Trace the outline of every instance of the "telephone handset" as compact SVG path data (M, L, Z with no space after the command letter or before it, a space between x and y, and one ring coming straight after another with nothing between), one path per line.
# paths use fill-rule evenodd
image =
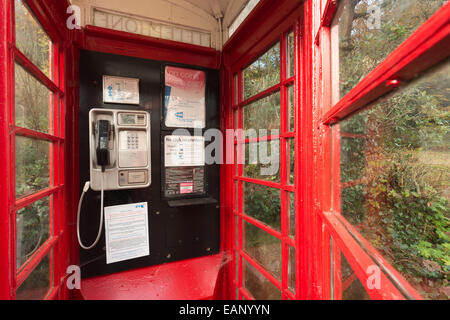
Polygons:
M96 125L97 129L97 149L96 147L97 165L102 166L102 171L104 171L106 166L110 165L109 148L110 132L111 126L109 121L105 120L98 120Z
M151 183L151 161L150 128L150 117L147 112L134 110L92 109L89 114L90 128L90 181L85 184L78 206L77 225L77 235L80 246L84 249L92 249L99 241L103 225L103 207L104 191L111 190L142 188L148 187ZM85 194L90 188L96 191L101 191L101 205L99 230L95 242L90 246L84 246L80 238L79 221L82 202Z

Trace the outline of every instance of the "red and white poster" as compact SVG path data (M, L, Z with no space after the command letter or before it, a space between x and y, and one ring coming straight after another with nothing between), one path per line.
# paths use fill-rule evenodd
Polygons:
M204 71L175 67L171 66L167 66L165 70L165 107L164 111L165 117L165 124L167 127L188 128L205 128L205 111L206 107L205 102L206 77Z

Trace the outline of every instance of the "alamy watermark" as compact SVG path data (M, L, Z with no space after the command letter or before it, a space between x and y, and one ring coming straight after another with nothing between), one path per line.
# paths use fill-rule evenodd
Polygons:
M70 15L66 21L66 25L69 30L80 29L81 29L81 10L79 6L75 5L72 5L67 8L66 13Z

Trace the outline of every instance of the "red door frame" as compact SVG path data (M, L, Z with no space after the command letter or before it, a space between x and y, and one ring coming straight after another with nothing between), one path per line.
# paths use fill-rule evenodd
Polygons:
M263 1L259 3L226 44L223 50L222 83L222 130L234 129L234 115L235 107L244 105L265 96L277 88L282 88L288 83L295 83L295 113L296 133L285 133L286 123L285 111L286 104L282 102L281 107L282 124L280 134L281 142L288 138L295 138L295 150L296 154L295 165L295 186L290 186L240 177L235 181L246 181L273 187L282 188L282 212L286 211L287 199L284 195L285 191L295 192L296 220L296 236L295 241L285 236L286 230L282 227L282 233L277 233L258 221L240 213L243 205L239 201L239 210L235 211L234 195L235 165L222 165L223 196L221 202L222 243L232 263L228 264L227 270L225 298L236 299L235 285L241 286L243 276L241 267L236 281L235 268L235 249L240 253L238 257L240 265L242 257L277 286L278 281L249 257L242 249L242 226L235 227L235 215L239 220L248 221L262 230L282 239L282 273L281 286L283 299L306 299L312 297L311 290L312 279L308 275L309 270L310 252L306 250L311 243L310 239L313 229L304 227L309 219L308 187L304 184L309 177L304 168L308 157L304 142L304 136L310 137L303 108L305 79L304 56L301 52L304 47L303 33L304 23L303 15L307 13L305 7L297 1ZM285 45L284 35L290 30L295 30L295 59L296 63L295 77L286 80L285 60L282 54L280 84L264 91L245 101L241 100L242 93L241 70L256 59L276 42L280 41L281 46ZM295 295L286 289L287 263L287 245L293 246L296 253L296 291ZM286 158L287 150L282 142L280 152L281 160L281 181L285 180L285 165L282 160ZM235 94L234 77L237 73L239 81L238 87L239 102L233 101ZM241 288L238 293L240 298L251 298L247 292ZM234 245L236 232L240 233L236 245ZM241 191L240 182L237 194L240 200ZM286 97L282 89L281 100L285 101ZM286 218L283 214L281 221L285 226ZM242 165L238 165L238 170L242 174ZM231 161L234 155L228 155ZM235 140L232 136L226 138Z
M50 268L51 282L52 286L47 299L68 297L63 285L65 271L65 266L69 263L67 246L68 236L68 226L64 209L66 205L66 184L64 163L66 158L65 127L64 123L66 106L70 103L65 86L66 81L65 64L66 51L63 43L67 38L67 30L65 24L66 10L68 2L41 1L29 0L25 3L51 39L52 43L52 81L15 47L15 40L13 19L14 15L14 1L1 1L0 7L2 40L0 46L2 52L0 81L2 92L0 126L0 145L2 150L7 156L2 158L2 164L1 175L4 181L1 192L2 196L2 206L0 210L0 229L2 236L0 248L0 299L15 299L15 289L22 283L44 256L52 250L52 261ZM53 103L49 126L54 129L52 134L46 134L15 126L13 122L14 116L14 63L18 63L30 74L47 87L49 91L53 93ZM22 136L40 139L46 141L52 142L51 155L49 161L51 186L32 195L16 200L14 183L15 167L14 155L15 153L14 138L16 134ZM51 218L51 236L30 259L26 266L20 268L16 275L15 249L15 214L17 210L51 194L53 198L50 204Z

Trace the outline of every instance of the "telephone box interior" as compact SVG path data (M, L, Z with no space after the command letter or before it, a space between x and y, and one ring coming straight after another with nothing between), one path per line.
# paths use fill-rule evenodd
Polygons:
M449 197L448 101L450 38L450 4L444 0L423 1L313 0L154 0L150 1L66 0L5 0L0 2L0 145L3 156L0 163L0 264L0 299L112 300L117 299L234 299L238 300L355 299L448 299ZM251 150L258 150L253 162Z

